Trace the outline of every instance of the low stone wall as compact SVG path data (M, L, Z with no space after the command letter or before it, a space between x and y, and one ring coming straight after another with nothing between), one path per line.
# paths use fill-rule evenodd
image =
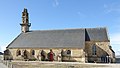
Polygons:
M11 68L120 68L120 64L104 64L90 63L86 63L72 62L46 62L32 61L12 61L11 63L10 61L8 67Z
M12 63L13 62L9 61L0 60L3 64L5 64L8 68L12 68Z

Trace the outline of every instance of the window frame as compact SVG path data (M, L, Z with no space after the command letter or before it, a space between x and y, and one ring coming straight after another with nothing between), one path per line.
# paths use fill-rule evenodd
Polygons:
M97 55L97 48L95 44L92 46L92 55Z
M17 56L21 55L21 50L18 49L16 53Z
M35 55L35 50L31 50L31 55Z

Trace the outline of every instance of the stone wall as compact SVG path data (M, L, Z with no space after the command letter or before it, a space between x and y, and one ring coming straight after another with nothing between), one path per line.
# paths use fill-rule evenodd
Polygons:
M104 56L109 56L112 60L113 63L115 58L114 56L113 58L113 52L111 51L109 45L111 44L108 42L86 42L85 45L86 43L85 50L86 54L87 52L88 60L92 60L97 62L101 62L101 57ZM93 45L96 45L96 51L97 49L96 54L97 55L93 55L92 52L93 49L92 48Z
M17 49L9 49L10 53L11 51L11 55L13 58L13 60L21 60L25 58L22 58L23 52L26 50L28 52L27 56L28 54L29 58L36 58L36 59L41 61L41 51L43 50L47 53L51 52L50 51L50 49L52 49L53 53L55 54L54 59L56 61L61 61L61 52L62 50L66 51L67 50L71 50L71 55L69 60L73 61L84 62L85 62L85 57L84 50L83 49L75 48L70 49L72 48L60 48L62 49L58 48L53 48L48 49L42 48L35 48L31 49L29 48L23 49L19 49L15 48ZM30 51L33 50L35 51L35 55L33 56L30 55ZM21 51L21 55L17 56L16 52L17 54L17 50L20 50ZM58 56L59 56L59 57L58 58Z

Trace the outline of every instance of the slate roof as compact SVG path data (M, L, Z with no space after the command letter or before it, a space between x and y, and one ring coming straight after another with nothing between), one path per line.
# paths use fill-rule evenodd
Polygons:
M33 31L25 33L21 33L9 46L9 48L29 47L32 48L30 47L35 48L33 47L38 48L60 48L58 47L64 48L68 48L72 47L79 48L77 47L82 48L84 48L85 42L85 34L84 29L70 29L66 30L49 30L37 31Z
M88 28L90 29L85 29L85 33L86 33L85 37L85 41L109 41L108 35L106 34L108 34L106 28Z
M84 48L85 44L85 41L109 41L107 33L106 28L82 28L78 29L71 29L55 30L46 30L32 31L25 33L21 33L17 38L13 40L14 41L10 43L7 48Z

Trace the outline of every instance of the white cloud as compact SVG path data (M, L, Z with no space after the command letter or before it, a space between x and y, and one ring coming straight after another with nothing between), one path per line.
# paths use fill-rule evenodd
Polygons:
M111 3L113 4L104 4L104 8L106 13L108 13L115 12L120 13L120 4L116 3Z
M1 51L1 45L0 47L0 53Z
M0 46L0 52L4 52L4 51L6 48L6 46Z
M119 44L120 46L120 33L114 33L116 34L111 34L110 40L111 38L111 44Z
M119 55L120 57L120 51L116 51L116 56Z
M85 14L79 11L77 12L77 16L78 14L80 18L84 18L87 17Z
M55 7L59 6L59 4L58 0L53 0L53 6Z
M112 46L112 48L115 52L116 55L120 55L120 33L115 33L110 35L110 41L112 42L110 42Z

